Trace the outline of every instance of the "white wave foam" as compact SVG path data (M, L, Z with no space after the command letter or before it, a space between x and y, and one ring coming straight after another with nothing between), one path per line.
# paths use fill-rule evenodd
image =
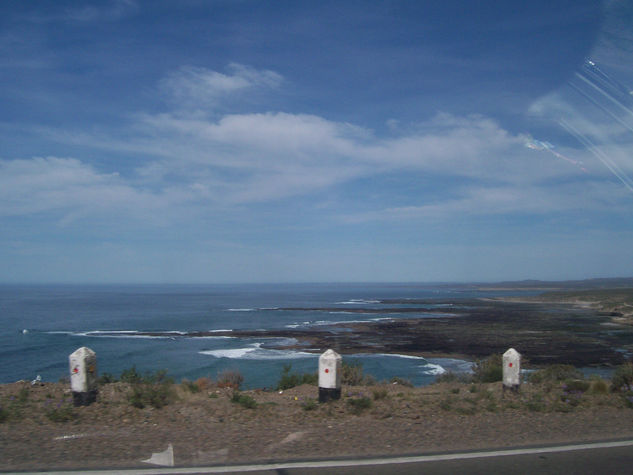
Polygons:
M377 354L377 356L390 357L394 357L408 359L425 360L425 358L420 356L409 355L401 354L391 354L379 353L381 354Z
M218 358L241 359L260 360L270 360L293 359L311 357L318 357L319 355L300 351L290 350L278 350L261 348L262 343L256 343L248 347L230 349L204 350L198 353L211 356Z
M239 337L220 335L207 335L203 336L196 336L191 338L200 339L211 339L215 340L226 339L236 339Z
M231 332L234 330L230 329L215 329L213 330L208 330L209 333L229 332Z
M434 358L429 360L430 364L431 363L440 365L448 371L459 373L472 373L473 364L471 361L449 358Z
M139 330L92 330L90 331L60 331L48 332L46 333L61 334L67 334L73 336L108 338L128 338L151 339L174 339L174 336L184 336L188 333L180 331L162 331L155 335L140 334Z
M242 358L247 354L252 352L256 350L255 348L240 348L236 349L232 349L212 350L203 350L198 353L208 355L218 358L225 358L238 359Z
M430 363L429 363L423 367L424 371L425 374L434 375L440 375L446 373L446 371L441 365Z
M380 302L379 300L361 299L351 299L346 301L336 302L338 304L348 305L369 304L379 304Z
M322 320L316 321L312 323L311 324L315 326L336 325L340 324L357 323L367 323L371 321L370 319L366 319L362 320ZM354 312L349 312L352 313Z
M257 310L253 308L230 308L226 310L232 312L251 312Z

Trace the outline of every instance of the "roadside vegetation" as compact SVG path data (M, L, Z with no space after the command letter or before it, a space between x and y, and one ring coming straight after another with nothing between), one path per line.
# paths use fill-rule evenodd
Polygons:
M601 408L633 409L633 364L629 362L617 368L610 381L596 377L586 378L572 366L554 365L530 372L518 391L504 391L501 382L501 357L496 355L476 363L472 374L446 373L438 377L434 385L415 388L406 379L394 378L390 381L378 382L365 374L360 364L343 364L341 400L318 404L317 374L313 373L294 373L289 365L283 368L275 390L256 390L242 391L243 376L236 370L222 372L214 378L206 377L176 383L163 371L141 373L134 367L124 371L118 377L108 374L101 375L97 402L88 407L73 407L71 394L67 383L37 383L21 382L0 386L0 424L12 424L30 420L35 423L77 423L106 416L121 421L145 421L150 414L172 418L201 417L215 417L219 420L246 417L278 417L279 409L305 417L360 417L406 419L419 419L435 414L453 414L461 416L504 412L549 413L566 413Z

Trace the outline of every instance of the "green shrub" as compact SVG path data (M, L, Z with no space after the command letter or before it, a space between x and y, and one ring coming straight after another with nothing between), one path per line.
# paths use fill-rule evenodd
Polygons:
M354 386L361 385L363 380L363 371L362 364L356 362L348 363L343 361L341 369L341 383Z
M348 399L347 402L348 405L351 409L352 413L357 415L361 413L366 409L372 408L372 402L370 398L366 397L360 397L362 398Z
M531 399L525 403L525 407L529 410L535 412L540 412L544 411L546 407L543 398L543 394L539 393L535 393L537 394L533 394Z
M607 382L600 378L596 379L591 382L591 388L590 392L593 394L607 394L609 388Z
M190 381L184 378L181 382L181 386L185 389L192 393L196 393L200 392L200 389L198 385L194 382Z
M113 375L111 373L105 372L98 378L97 382L99 386L100 385L103 385L117 382L117 378Z
M388 391L384 388L379 388L372 390L373 398L375 400L385 399L388 395Z
M123 372L120 380L131 384L131 390L128 399L132 406L139 408L143 408L149 406L159 409L167 405L170 401L172 397L172 388L173 380L167 376L167 370L160 370L153 373L148 373L143 378L134 367Z
M72 405L64 402L59 405L55 408L50 409L46 413L47 418L54 422L67 422L74 419L75 415Z
M587 391L590 387L591 383L587 381L578 379L573 379L575 380L570 380L566 381L563 387L567 392L574 392L583 393Z
M453 402L451 399L447 398L446 398L439 402L439 404L440 408L445 411L451 411Z
M617 367L612 377L611 384L611 390L615 392L618 391L622 392L633 391L633 365L630 361L624 364Z
M358 362L350 362L352 363L343 362L341 369L341 380L342 384L353 386L367 385L367 379L364 374L362 364ZM371 379L373 383L373 378L371 378Z
M256 408L257 402L252 397L248 395L242 394L238 391L234 391L231 398L231 402L238 404L245 408L252 409Z
M502 371L502 356L499 354L494 354L484 360L477 360L473 369L473 380L482 383L489 383L501 381L503 376Z
M0 423L6 422L9 418L10 413L8 409L7 410L4 406L0 406Z
M129 399L130 403L135 407L142 408L149 406L159 409L167 405L169 402L171 396L171 392L169 387L163 384L157 384L139 383L134 385L133 385Z
M303 410L308 411L316 409L318 405L315 399L311 398L307 398L302 404Z
M571 365L556 364L558 365L552 365L540 370L536 371L530 375L528 379L530 383L538 384L546 382L556 382L574 379L576 380L583 379L582 373Z
M288 364L283 366L281 377L277 385L276 390L286 390L303 384L318 385L318 373L303 373L305 374L290 373L291 365Z
M132 384L139 383L143 382L143 378L141 374L136 371L135 365L130 368L122 371L120 378L121 381L127 383Z
M544 411L545 407L543 403L538 401L528 401L527 403L526 401L526 406L529 411L536 412L540 412Z
M474 415L477 411L477 410L476 406L458 406L455 411L459 414L464 415Z
M29 394L29 388L28 386L24 386L19 390L18 394L17 399L19 403L24 403L28 400Z

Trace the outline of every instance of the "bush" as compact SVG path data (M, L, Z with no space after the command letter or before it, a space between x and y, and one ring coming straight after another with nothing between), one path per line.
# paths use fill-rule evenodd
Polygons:
M366 397L362 397L357 399L351 399L347 400L347 404L350 406L352 413L357 415L361 413L366 409L370 408L372 406L372 402L370 398Z
M172 396L171 385L173 384L173 380L167 376L167 370L160 370L153 373L148 373L143 378L136 370L134 366L130 369L123 372L121 376L121 381L128 382L131 386L131 392L128 397L128 399L133 407L142 408L149 406L159 409L165 406L169 403Z
M197 384L186 379L181 380L181 386L187 390L192 393L197 393L201 390Z
M283 366L281 377L277 385L276 390L285 390L304 384L318 385L318 373L303 373L305 374L290 373L291 365L288 364Z
M196 380L194 384L197 386L198 390L202 391L207 390L212 387L213 383L211 379L207 377L201 377Z
M611 384L611 390L615 392L619 391L624 392L629 391L633 391L633 365L630 361L624 364L617 367L612 377Z
M56 407L46 412L48 419L54 422L66 422L75 419L75 414L73 411L73 407L69 403L63 402Z
M361 363L356 362L348 363L343 361L341 369L341 383L354 386L358 385L362 385L364 379L363 368Z
M502 369L502 356L499 354L494 354L484 360L477 360L473 369L473 380L482 383L489 383L501 381L503 376Z
M452 409L452 405L453 401L449 398L446 398L439 402L439 404L440 408L445 411L451 411Z
M343 362L341 369L341 380L342 384L353 386L372 385L376 382L373 376L364 374L362 364L359 362L350 362L352 363Z
M388 394L387 390L384 388L377 388L372 391L373 397L374 400L378 400L386 398Z
M133 385L129 400L134 407L143 408L149 406L159 409L165 406L170 402L171 396L171 387L165 384L157 384L139 383L134 385Z
M248 395L242 394L238 391L234 391L231 398L231 402L238 404L245 408L252 409L256 408L257 403L252 397Z
M315 399L311 398L307 398L302 404L303 410L308 411L316 409L318 405Z
M230 388L237 391L241 386L244 380L242 374L237 370L223 370L218 376L217 383L218 387L225 388Z
M9 418L10 413L5 407L1 406L0 407L0 423L6 422Z
M582 373L571 365L566 365L558 364L556 365L552 365L537 371L531 374L528 379L530 383L538 384L546 382L557 382L567 380L576 380L583 379Z
M24 403L28 400L29 394L29 390L28 386L24 386L19 390L18 394L17 399L19 403Z
M591 383L587 381L579 379L570 380L566 381L564 385L564 389L568 392L573 393L573 392L582 393L586 392L590 387Z
M607 394L609 388L607 382L600 378L596 379L594 379L591 383L591 388L590 392L593 394Z
M98 378L97 383L99 385L103 385L117 382L117 378L113 375L111 373L105 372Z
M126 370L122 371L120 378L121 382L129 383L130 384L140 383L144 380L141 374L137 372L135 366L133 366Z

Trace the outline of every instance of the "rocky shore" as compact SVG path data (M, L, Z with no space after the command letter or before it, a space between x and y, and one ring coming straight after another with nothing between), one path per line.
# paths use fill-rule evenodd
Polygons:
M611 366L620 364L633 354L633 327L617 320L621 314L598 305L589 306L565 296L557 298L546 295L518 301L507 299L434 300L384 300L370 307L281 308L274 311L311 312L331 312L335 311L383 317L378 321L342 323L316 327L266 330L238 330L223 332L191 332L184 335L190 337L219 336L254 337L282 337L287 342L274 348L318 352L331 348L342 354L367 353L405 354L428 357L449 357L471 359L483 358L496 353L502 353L510 347L516 348L530 364L537 366L558 363L579 367L594 366ZM147 335L158 336L161 332L146 332Z

